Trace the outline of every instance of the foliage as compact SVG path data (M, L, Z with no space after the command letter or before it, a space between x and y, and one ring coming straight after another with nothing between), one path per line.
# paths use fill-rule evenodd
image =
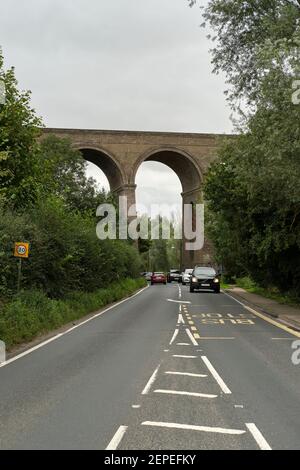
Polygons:
M213 35L209 35L215 44L212 50L212 60L214 67L214 72L219 73L220 71L225 72L230 89L229 97L231 101L245 99L248 104L256 105L260 92L261 82L266 79L271 69L282 68L289 74L291 70L299 61L300 31L300 0L209 0L208 4L203 9L204 27L208 22L213 31ZM198 1L189 1L191 7Z
M112 198L107 196L105 192L99 190L95 180L86 176L86 169L87 163L82 157L80 152L72 148L71 143L68 139L62 139L51 135L41 141L39 149L39 174L37 177L41 191L39 198L42 199L50 195L54 195L63 200L67 208L73 211L84 212L94 218L96 209L101 203L108 202L112 202Z
M120 299L133 294L136 290L145 286L147 282L142 278L137 279L124 279L121 281L111 283L108 287L96 290L92 293L76 292L72 293L63 300L59 300L49 299L44 292L38 290L26 291L15 297L13 301L3 306L0 316L0 336L8 348L26 341L30 341L39 334L44 334L67 323L78 319L107 305Z
M175 239L175 223L172 217L171 221L166 217L157 216L154 220L146 216L148 221L149 239L146 240L140 239L138 243L139 249L143 262L143 269L146 271L167 271L174 267L180 267L181 249L181 240ZM152 239L150 234L151 228L151 224L158 226L162 236L162 229L163 223L166 227L170 226L170 238L166 239L161 238L159 239Z
M229 86L228 98L233 110L238 110L240 114L236 126L239 136L223 141L219 153L219 159L211 168L206 178L205 191L209 209L208 230L216 248L216 257L229 276L249 276L262 287L276 287L283 291L300 292L300 133L299 129L300 107L295 105L292 100L294 81L300 77L300 2L291 0L210 0L203 13L205 21L209 23L215 35L212 53L215 72L225 72Z
M5 72L3 68L3 56L0 48L0 80L5 84L6 97L5 104L0 107L0 201L17 209L30 205L34 202L38 191L38 184L36 179L37 165L37 153L38 147L37 138L40 131L41 121L36 115L30 104L30 92L19 92L17 84L13 67Z
M85 214L70 211L59 198L53 197L41 202L25 214L17 215L13 212L3 210L0 216L0 236L1 250L0 254L1 294L5 296L12 295L16 289L17 267L16 259L12 255L14 241L28 241L30 245L30 258L23 261L23 271L22 288L27 289L41 289L52 298L61 298L73 290L90 292L108 284L113 280L122 279L126 277L137 277L141 267L140 262L136 249L125 241L97 240L94 221Z

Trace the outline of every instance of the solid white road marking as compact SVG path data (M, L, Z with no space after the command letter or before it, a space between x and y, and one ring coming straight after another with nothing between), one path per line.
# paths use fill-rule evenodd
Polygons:
M176 338L179 332L179 329L176 329L169 344L170 345L172 345Z
M184 372L166 371L165 374L174 375L187 376L192 377L205 378L208 376L204 374L189 373L185 372Z
M182 314L179 314L178 319L178 324L185 324L185 322L183 318Z
M175 343L179 346L190 346L190 343Z
M206 356L201 356L201 358L213 376L219 385L222 390L225 394L231 394L231 392L230 390L225 383Z
M144 395L148 394L151 388L151 387L155 381L158 371L160 367L160 363L159 365L155 370L147 383L142 393L142 395Z
M153 392L155 393L168 394L179 395L190 396L204 398L215 398L219 397L217 395L200 393L190 392L182 391L168 390L162 389L158 389Z
M294 339L292 338L271 338L271 340L278 341L282 341L286 340L287 341L294 341Z
M173 357L178 358L192 358L190 359L194 358L197 358L197 356L183 355L173 355Z
M140 424L147 426L163 427L179 429L196 431L212 433L228 434L235 435L240 435L245 434L246 431L242 430L231 429L215 427L201 426L182 424L177 423L161 422L156 422L146 421Z
M167 301L175 303L186 304L191 304L191 302L187 301L176 300L172 299L166 299Z
M192 342L192 343L194 346L198 346L199 345L198 343L189 329L186 329L186 332L188 336Z
M126 432L128 428L128 426L120 426L113 438L110 442L108 446L107 445L106 450L117 450L118 447Z
M74 330L95 319L101 316L112 309L117 307L127 301L130 300L145 291L150 286L146 286L146 287L140 290L133 295L127 298L122 300L115 304L96 314L86 320L71 328L62 333L58 334L51 338L41 343L10 359L5 362L0 364L0 368L4 367L17 360L39 349L69 333Z
M138 409L141 408L141 405L132 405L133 410L134 409Z
M272 450L272 449L259 430L254 423L246 423L245 422L246 426L254 438L261 450Z

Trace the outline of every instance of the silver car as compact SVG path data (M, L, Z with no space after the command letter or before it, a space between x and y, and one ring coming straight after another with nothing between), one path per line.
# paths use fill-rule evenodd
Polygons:
M192 276L193 270L194 269L185 269L185 270L182 274L182 283L183 285L190 284L191 274Z

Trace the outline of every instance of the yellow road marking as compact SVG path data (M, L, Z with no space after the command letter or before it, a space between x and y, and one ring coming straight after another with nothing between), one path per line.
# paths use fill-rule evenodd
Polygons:
M200 335L198 333L194 333L195 340L196 339L200 339Z
M194 326L192 326L191 329L193 331L197 331L197 328Z
M267 322L283 330L296 337L300 338L300 332L298 332L268 317L249 307L242 302L237 300L237 299L229 294L225 293L227 296L233 299L237 302L239 303L246 309L258 317L261 318Z
M253 309L245 305L244 307L248 310L253 313L257 316L263 319L269 323L283 330L296 337L300 338L300 332L298 332L282 324L281 324L274 320L270 318L269 318Z

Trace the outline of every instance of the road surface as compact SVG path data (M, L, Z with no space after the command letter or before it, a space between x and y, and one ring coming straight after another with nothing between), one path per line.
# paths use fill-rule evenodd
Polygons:
M144 449L148 450L215 449L300 449L300 366L293 365L291 358L293 351L291 346L298 336L263 319L224 293L219 295L208 292L190 294L187 286L173 285L151 287L39 348L0 367L0 449Z

